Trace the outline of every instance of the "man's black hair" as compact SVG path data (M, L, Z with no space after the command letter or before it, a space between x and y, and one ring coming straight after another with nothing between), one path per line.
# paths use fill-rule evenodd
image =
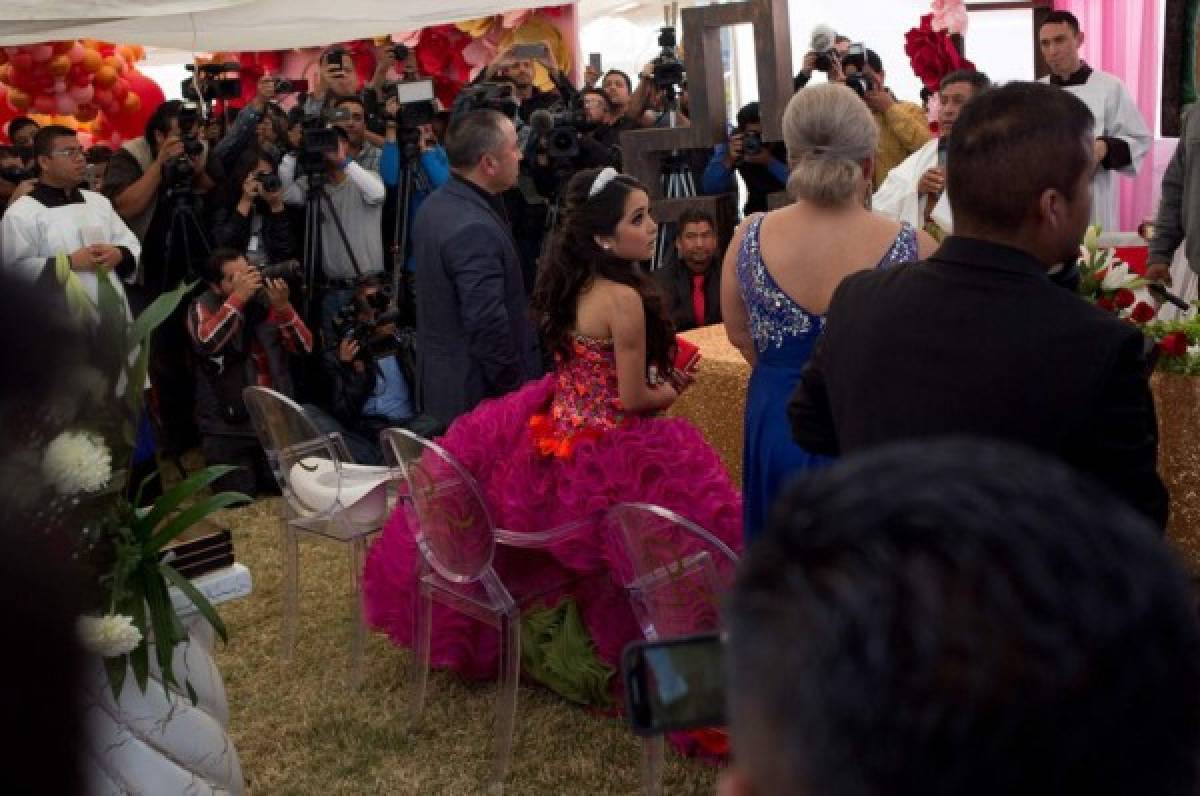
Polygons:
M624 79L628 91L631 95L634 90L630 76L624 71L617 69L610 69L606 71L601 79L601 84L603 83L603 79L608 77L610 75L614 74L618 75Z
M17 116L10 120L7 126L7 133L10 141L15 141L15 137L17 133L26 128L31 126L38 127L38 123L30 118L25 116Z
M734 746L740 765L760 794L1046 796L1053 794L1195 796L1200 736L1200 643L1194 591L1184 570L1147 520L1104 488L1059 462L1004 443L957 439L895 445L847 459L799 480L778 502L764 535L745 556L729 602L726 664Z
M1063 10L1056 10L1048 14L1041 23L1041 27L1051 24L1066 24L1075 35L1079 34L1081 30L1080 24L1078 19L1072 12Z
M951 72L941 79L938 89L943 90L948 86L957 83L966 83L971 85L977 94L992 87L991 81L985 73L971 69L959 69Z
M156 145L155 138L155 132L161 133L165 136L169 135L171 130L171 120L178 118L183 102L179 100L169 100L159 105L147 120L144 129L144 137L146 141L153 149Z
M581 98L587 95L595 95L601 98L605 105L607 112L612 113L616 112L616 107L609 96L603 90L595 88L590 87L582 89L579 93Z
M865 58L861 55L845 56L842 61L844 66L854 65L860 71L862 71L864 62L876 72L881 74L884 70L882 60L876 52L870 49L865 49Z
M699 223L708 223L715 233L717 227L715 218L712 213L702 208L694 207L689 207L682 211L679 216L677 222L677 227L681 234L683 230L688 224Z
M35 158L43 156L50 157L54 149L54 144L57 139L65 137L76 138L78 133L71 128L60 125L48 125L39 129L33 140L33 148Z
M215 285L220 283L223 278L222 268L227 263L243 257L245 253L229 247L220 247L213 250L206 260L201 263L201 276L208 282Z
M748 124L761 124L761 117L760 102L754 101L743 106L736 114L736 122L738 130L744 130Z
M950 136L947 155L948 193L953 206L956 227L979 229L1011 232L1021 226L1036 206L1043 192L1051 188L1072 200L1082 173L1094 166L1091 145L1094 120L1086 105L1072 94L1042 83L1012 82L976 96L963 109Z

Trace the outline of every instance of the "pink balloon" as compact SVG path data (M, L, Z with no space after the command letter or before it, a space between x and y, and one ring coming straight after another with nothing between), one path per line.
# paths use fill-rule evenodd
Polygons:
M72 97L67 94L60 94L56 99L58 113L65 115L74 115L78 107L76 102Z
M53 46L46 44L34 46L30 48L33 59L36 63L42 63L48 61L53 55Z
M79 103L87 103L92 100L94 93L94 88L90 85L85 86L74 86L67 90L72 99Z
M83 59L84 49L82 45L77 40L73 45L67 54L71 64L77 64Z
M68 91L67 83L63 79L59 78L54 81L53 91L57 94L62 94Z

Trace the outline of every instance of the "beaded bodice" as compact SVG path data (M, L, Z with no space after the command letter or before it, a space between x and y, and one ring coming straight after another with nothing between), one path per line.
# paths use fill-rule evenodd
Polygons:
M751 221L743 238L737 261L737 275L748 314L750 330L756 349L760 354L783 346L792 338L819 337L824 325L824 317L805 311L779 287L763 262L760 245L760 228L765 215L759 215ZM916 231L911 225L904 224L896 239L877 267L918 260Z
M613 340L574 335L571 340L571 356L556 354L555 389L548 411L544 414L535 415L531 422L535 441L544 454L563 457L570 455L575 444L584 439L594 439L605 432L619 427L626 419L627 413L620 403Z

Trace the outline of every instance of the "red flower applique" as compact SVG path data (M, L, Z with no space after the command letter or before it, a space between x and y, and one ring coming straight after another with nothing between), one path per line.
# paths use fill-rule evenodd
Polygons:
M921 17L920 27L909 30L905 35L905 52L909 57L915 74L930 91L938 91L942 77L955 70L975 68L973 63L961 55L945 31L934 31L932 27L932 13Z
M1130 315L1130 319L1137 324L1144 324L1150 321L1156 316L1157 312L1153 307L1144 302L1138 302L1133 308Z

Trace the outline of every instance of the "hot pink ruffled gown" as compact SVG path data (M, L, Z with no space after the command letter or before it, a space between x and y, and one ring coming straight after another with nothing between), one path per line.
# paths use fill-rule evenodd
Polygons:
M497 526L517 532L546 530L623 502L648 502L671 509L704 527L740 554L742 543L742 500L715 452L687 420L634 414L621 409L612 341L576 337L571 358L559 361L555 372L508 395L487 401L454 422L440 442L478 481ZM555 584L571 583L541 595L539 601L549 608L566 596L573 597L598 658L617 671L623 646L641 636L624 589L608 564L614 554L601 533L584 533L544 552L498 547L493 566L514 595L538 593ZM364 580L366 614L370 625L387 633L398 646L411 647L413 633L415 577L419 553L402 511L395 512L369 551ZM479 680L497 676L498 632L470 618L434 604L431 663ZM619 690L619 675L609 683L614 696Z

